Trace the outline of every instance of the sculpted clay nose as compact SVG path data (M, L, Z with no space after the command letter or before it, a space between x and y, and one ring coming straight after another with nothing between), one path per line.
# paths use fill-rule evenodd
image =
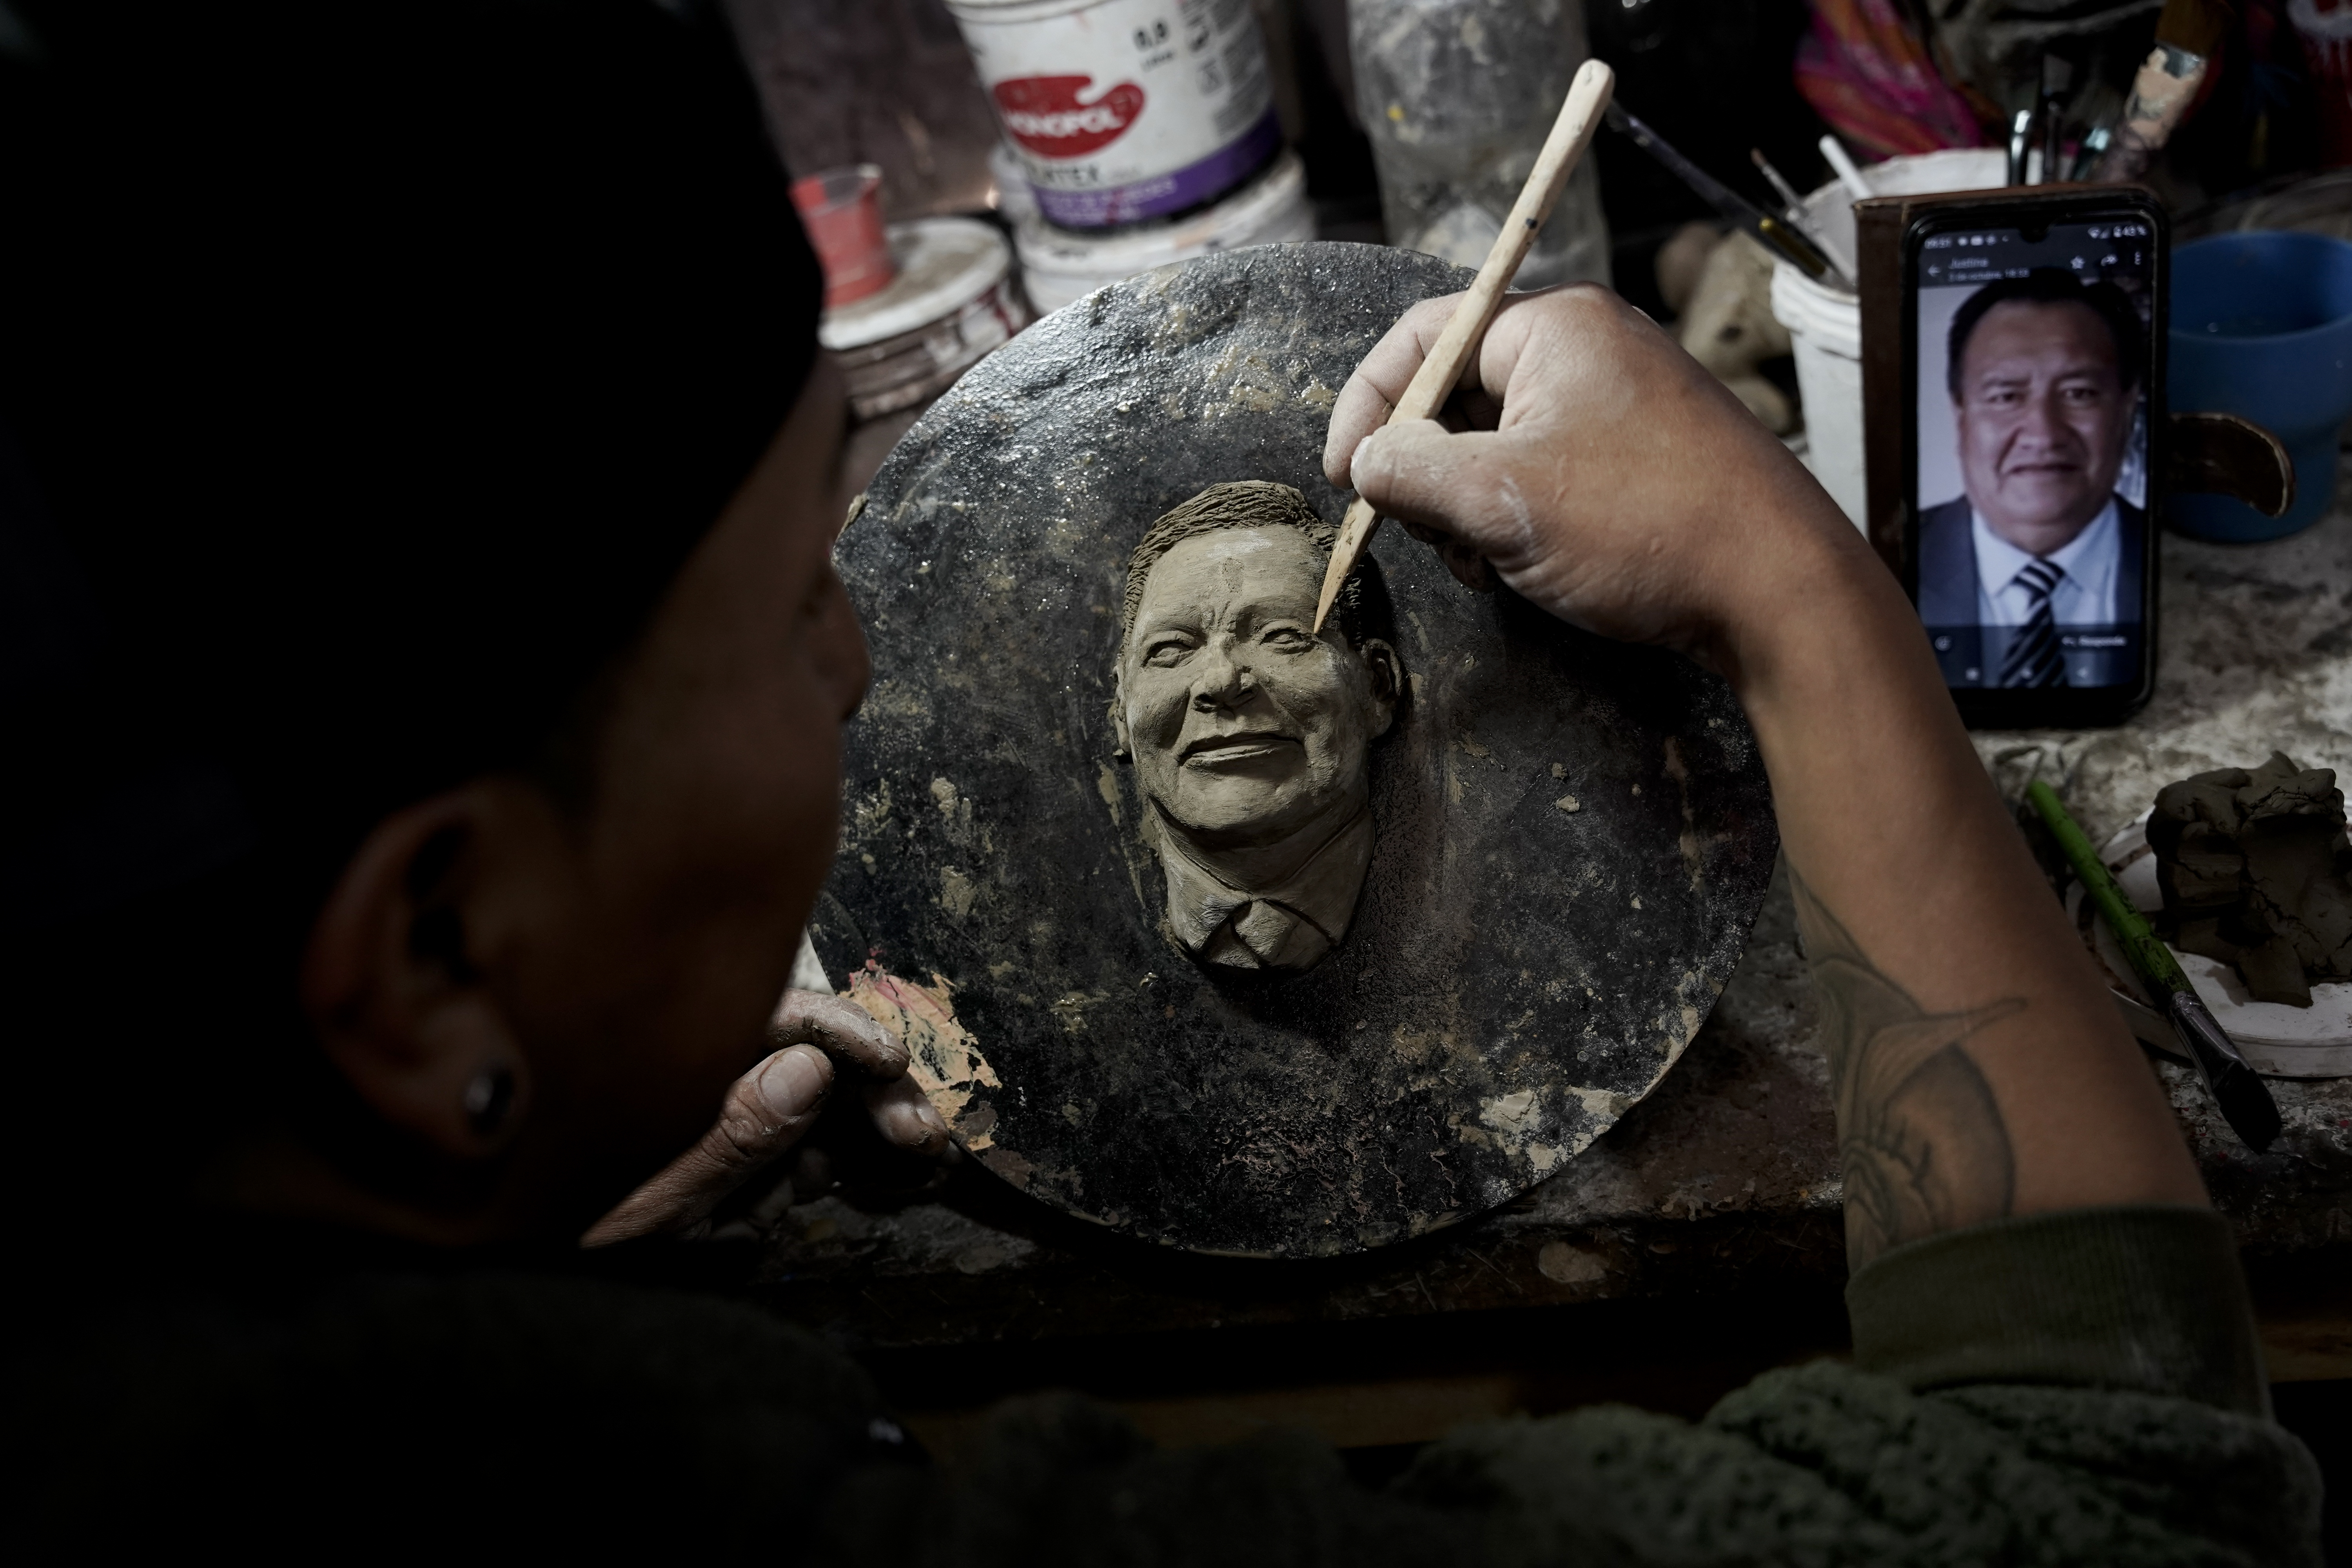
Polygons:
M1193 705L1204 710L1220 706L1230 706L1245 699L1255 688L1255 678L1250 668L1234 658L1224 649L1213 647L1206 651L1193 691Z

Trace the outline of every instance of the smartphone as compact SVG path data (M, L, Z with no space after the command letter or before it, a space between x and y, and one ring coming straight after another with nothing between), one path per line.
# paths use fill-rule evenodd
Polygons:
M2146 701L2154 685L2161 457L2153 447L2163 426L2168 226L2152 194L2114 186L1974 197L1915 210L1902 239L1903 410L1906 585L1964 721L1988 728L2082 727L2119 722Z

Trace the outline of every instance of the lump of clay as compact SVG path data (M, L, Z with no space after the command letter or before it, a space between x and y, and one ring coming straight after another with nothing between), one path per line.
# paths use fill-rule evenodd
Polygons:
M2312 981L2352 979L2352 844L2347 843L2344 799L2331 769L2305 769L2281 752L2257 769L2218 769L2178 782L2160 791L2146 834L2156 858L2168 939L2176 948L2234 964L2256 1000L2309 1006Z

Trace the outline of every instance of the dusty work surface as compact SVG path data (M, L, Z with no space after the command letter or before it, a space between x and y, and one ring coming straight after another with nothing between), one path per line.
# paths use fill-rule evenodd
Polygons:
M995 1344L1003 1356L1039 1342L1246 1325L1297 1325L1268 1333L1389 1331L1412 1318L1460 1323L1456 1343L1479 1338L1468 1321L1520 1322L1525 1308L1610 1301L1601 1317L1693 1311L1732 1331L1777 1302L1803 1298L1831 1312L1844 1271L1832 1118L1786 888L1776 882L1741 965L1696 1040L1656 1091L1555 1177L1503 1208L1440 1234L1352 1258L1297 1265L1200 1259L1108 1236L1027 1201L968 1162L931 1188L896 1197L854 1184L769 1208L764 1292L784 1312L876 1351ZM2352 777L2352 520L2341 510L2296 540L2234 549L2165 539L2163 659L2157 699L2140 717L2115 731L1979 736L1979 749L2012 796L2038 765L2097 840L2144 808L2160 784L2202 768L2259 761L2274 746ZM2285 1130L2267 1154L2247 1153L2176 1068L2159 1068L2216 1199L2237 1225L2262 1300L2267 1279L2303 1280L2304 1329L2290 1322L2270 1338L2276 1376L2352 1375L2336 1285L2352 1251L2352 1080L2273 1083ZM1604 1334L1581 1352L1605 1360L1616 1340Z

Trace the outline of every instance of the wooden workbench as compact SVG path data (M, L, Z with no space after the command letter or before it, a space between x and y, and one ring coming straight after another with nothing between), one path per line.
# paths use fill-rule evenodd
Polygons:
M744 1221L761 1236L760 1292L776 1308L854 1346L933 1440L951 1444L964 1413L1017 1388L1074 1384L1116 1401L1162 1439L1219 1438L1268 1422L1307 1425L1354 1448L1417 1443L1469 1416L1613 1398L1693 1413L1760 1369L1843 1346L1841 1194L1824 1067L1784 879L1775 884L1741 966L1695 1042L1658 1089L1562 1173L1514 1203L1421 1241L1333 1262L1282 1264L1178 1255L1108 1235L1024 1199L970 1162L911 1185L904 1171L857 1166L828 1192L814 1168ZM1979 752L2011 798L2036 772L2055 783L2095 842L2146 807L2161 784L2203 768L2260 763L2274 746L2352 781L2352 516L2341 509L2297 539L2245 548L2164 541L2160 684L2149 708L2117 731L1979 735ZM2352 1080L2273 1083L2285 1131L2260 1157L2235 1142L2183 1071L2155 1061L2216 1199L2239 1228L2277 1379L2352 1377L2345 1281L2352 1265Z

